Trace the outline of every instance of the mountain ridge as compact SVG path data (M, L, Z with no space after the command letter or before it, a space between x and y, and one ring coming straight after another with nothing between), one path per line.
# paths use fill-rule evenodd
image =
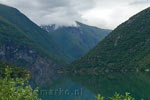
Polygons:
M142 63L142 62L137 59L141 59L139 54L141 54L141 58L142 56L142 55L146 57L146 54L149 54L149 48L147 47L149 43L149 38L148 40L149 34L149 18L150 8L147 9L141 12L130 18L130 19L119 26L113 31L93 49L90 51L83 57L76 61L72 63L73 66L77 66L75 65L77 62L86 65L86 63L90 64L89 66L93 67L100 66L108 68L112 68L118 65L116 65L117 63L120 67L126 65L130 62L130 68L132 65L135 69L137 67L141 68L137 63L131 64L132 63L137 61L135 60L137 60ZM88 62L87 59L94 59L92 63L92 61ZM143 52L141 51L144 50L146 50L147 48L147 51ZM148 63L146 64L149 65L148 61L144 63ZM84 61L82 63L82 60L86 60ZM139 56L139 57L137 56L138 54ZM143 66L146 67L146 66L147 65ZM140 51L137 50L139 49ZM137 54L134 54L135 53ZM123 56L120 56L121 55Z
M77 22L77 26L66 26L58 27L54 24L41 26L41 28L45 29L51 36L55 41L56 39L57 44L59 47L64 49L66 55L67 53L69 56L67 60L69 60L69 62L71 62L78 58L82 56L95 46L98 42L105 38L105 36L107 36L111 30L103 29L87 25L83 24L79 22Z
M22 16L26 17L17 11L17 15L16 14L16 9L2 5L0 5L0 8L4 8L2 9L0 9L0 61L10 64L12 64L16 66L20 66L32 72L32 74L31 81L32 85L36 85L42 87L42 86L52 82L52 81L57 79L61 76L57 74L57 71L61 69L62 67L66 65L66 63L51 52L46 49L40 44L38 43L40 42L42 43L43 36L46 34L48 35L45 36L49 36L48 33L41 29L41 28L35 25L36 28L32 27L28 26L24 29L24 27L19 26L18 28L17 22L18 21L13 19L13 18L17 18L17 16ZM34 33L38 39L39 37L39 42L34 38L32 37L33 35ZM27 17L26 22L27 23L28 23L32 25L32 23ZM11 14L14 14L12 20L11 18L5 17L6 16L10 16L12 17ZM23 24L25 25L23 21L19 20L19 22L18 23ZM27 28L31 29L30 31L26 33ZM32 32L32 28L37 32ZM44 35L42 36L38 35L40 34ZM42 33L43 31L45 32L43 33ZM8 12L11 11L10 13Z
M33 22L27 17L25 15L15 8L9 6L1 5L0 4L0 8L1 16L16 26L29 36L30 38L36 42L43 48L50 53L51 53L51 55L57 56L59 58L60 58L59 56L64 56L63 51L60 47L59 49L55 42L56 41L51 38L51 37L46 31L42 29L37 25ZM63 61L62 58L61 60Z
M150 42L150 8L148 8L135 15L125 22L120 25L107 36L95 47L84 56L75 61L65 70L68 77L69 77L73 80L80 82L83 86L85 86L96 94L100 93L106 97L109 97L109 95L113 95L116 91L120 93L123 93L127 91L131 93L137 98L134 99L138 99L142 98L146 100L150 99L149 93L150 89L149 85L150 83L149 71L150 67L150 46L149 48Z

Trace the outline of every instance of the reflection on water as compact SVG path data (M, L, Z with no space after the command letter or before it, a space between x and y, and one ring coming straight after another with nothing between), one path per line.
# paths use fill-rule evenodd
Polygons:
M131 93L133 97L134 97L138 100L141 100L139 99L144 98L146 100L150 100L150 75L149 71L145 72L123 72L125 73L120 72L104 73L103 74L101 73L92 75L90 74L75 75L73 76L72 77L73 80L78 82L80 83L96 94L100 93L104 96L108 98L108 97L113 96L114 93L117 92L123 94L126 92L127 92Z
M57 81L54 85L49 86L49 88L42 89L40 92L40 94L43 99L44 100L96 100L95 95L97 95L99 93L106 97L105 100L109 100L107 98L114 95L115 91L116 92L123 94L126 92L127 92L131 93L134 98L136 98L136 100L141 100L139 99L143 98L146 100L150 100L150 73L148 72L123 72L125 73L119 72L112 72L114 73L107 72L109 73L90 74L74 75L69 78L71 79L65 79Z
M94 94L84 87L68 79L62 79L64 80L60 80L56 82L52 85L47 88L43 89L40 90L39 95L41 96L42 100L96 100L95 96L94 95Z

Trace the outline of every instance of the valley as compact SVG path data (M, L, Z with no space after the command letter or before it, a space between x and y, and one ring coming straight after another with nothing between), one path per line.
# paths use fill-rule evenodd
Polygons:
M150 93L150 23L150 7L140 12L133 16L113 30L100 28L84 24L76 20L76 26L61 26L57 27L57 25L53 24L37 25L19 10L15 8L6 5L0 4L0 80L3 82L0 82L1 86L5 85L3 81L13 81L17 82L18 78L22 78L21 80L25 79L27 74L30 76L29 83L29 88L31 85L32 88L39 87L39 90L37 96L43 100L97 100L96 97L99 93L106 98L104 100L110 100L109 97L113 96L115 92L123 94L127 92L131 93L131 96L138 100L142 98L145 100L149 100L150 98L149 91ZM9 67L12 68L12 72L10 73L9 78L6 77L9 72L5 73ZM124 100L122 99L112 99L115 100ZM127 99L130 100L135 100L133 99Z

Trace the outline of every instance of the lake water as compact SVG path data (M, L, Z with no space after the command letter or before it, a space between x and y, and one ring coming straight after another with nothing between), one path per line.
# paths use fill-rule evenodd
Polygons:
M131 72L121 73L118 72L114 73L106 73L94 75L79 75L71 76L69 80L68 78L66 79L60 80L54 83L55 84L50 86L44 90L49 90L43 93L41 92L43 100L96 100L95 96L99 93L106 97L105 100L109 100L108 97L113 96L115 92L122 93L120 94L125 94L125 92L129 92L136 100L141 100L141 98L144 98L146 100L150 100L150 73L148 72Z
M62 79L57 81L52 85L51 85L47 88L40 90L40 93L42 100L96 100L95 94L93 93L83 86L77 83L72 81L73 80L67 79Z

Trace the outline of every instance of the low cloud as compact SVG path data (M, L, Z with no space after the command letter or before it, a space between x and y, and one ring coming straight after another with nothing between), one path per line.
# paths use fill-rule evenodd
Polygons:
M79 21L84 23L87 24L99 27L104 28L114 29L117 25L121 24L122 22L126 20L133 15L142 10L148 7L150 3L148 0L114 0L116 1L108 0L29 0L31 1L25 0L0 0L0 4L1 3L12 6L19 9L21 11L26 15L32 20L39 25L44 24L50 24L65 25L69 26L71 25L75 25L75 21Z

